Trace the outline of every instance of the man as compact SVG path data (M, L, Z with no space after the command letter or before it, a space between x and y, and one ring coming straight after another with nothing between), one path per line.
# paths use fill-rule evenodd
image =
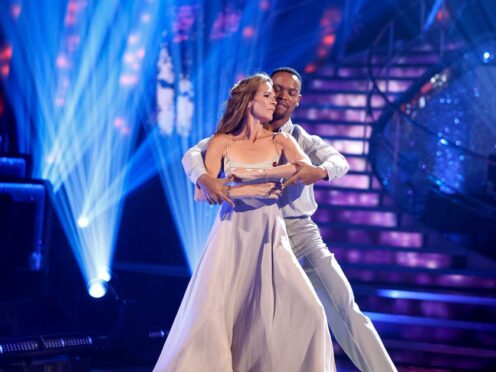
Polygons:
M337 341L353 362L361 371L384 372L396 370L375 329L369 318L363 315L355 301L351 287L339 265L323 241L318 228L311 218L317 207L314 197L312 185L319 180L324 179L330 180L343 176L350 168L344 157L331 146L327 144L319 137L310 135L301 127L292 123L291 116L301 99L301 76L296 70L286 67L275 69L271 75L274 85L277 103L270 127L274 132L280 131L292 134L311 161L313 165L297 162L298 171L284 183L284 191L280 199L281 206L292 248L298 258L304 257L304 268L325 309L330 327ZM206 150L209 139L205 139L187 152L183 158L183 165L186 173L199 188L210 203L220 203L222 200L234 204L227 194L226 180L208 177L203 163L202 152Z

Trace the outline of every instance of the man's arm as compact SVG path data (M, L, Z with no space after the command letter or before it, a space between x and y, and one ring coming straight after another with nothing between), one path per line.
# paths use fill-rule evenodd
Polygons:
M232 179L219 179L208 174L204 162L204 157L210 141L213 137L209 137L200 141L200 142L188 150L183 156L182 161L183 169L190 180L195 184L197 188L195 191L195 199L200 200L207 200L211 204L220 204L224 200L230 204L235 205L231 199L227 194L227 188L226 183L232 181Z
M203 155L205 154L208 147L208 143L212 137L210 137L202 140L192 147L184 154L182 158L182 162L183 168L186 174L190 179L192 183L196 184L200 176L207 173L204 163Z
M313 164L310 166L296 162L295 164L299 166L299 170L284 184L287 185L300 181L305 184L311 184L323 179L330 181L346 174L350 168L348 163L344 157L337 150L317 136L308 134L301 126L298 126L299 135L298 142L302 149L308 156Z

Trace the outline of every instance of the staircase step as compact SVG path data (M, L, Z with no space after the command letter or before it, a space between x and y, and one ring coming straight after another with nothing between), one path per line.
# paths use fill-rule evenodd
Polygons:
M368 312L376 312L401 315L439 319L445 319L461 321L473 321L475 313L477 316L477 321L479 322L496 324L496 309L495 298L492 302L484 301L485 297L471 296L450 296L461 298L456 301L450 301L448 296L438 293L431 293L439 298L437 299L416 298L412 296L400 299L396 298L378 297L373 294L358 293L354 290L357 302L362 310Z
M309 128L303 121L301 124L308 132L320 136L318 137L334 140L342 139L347 140L364 140L368 141L372 132L372 127L368 125L359 125L355 126L349 125L337 125L333 126L327 125L314 125Z
M384 205L386 200L391 198L387 195L383 194L378 190L336 188L332 186L322 185L325 181L320 181L314 188L315 197L320 207L325 205L357 207L380 207Z
M332 224L330 227L323 224L319 224L320 231L324 239L332 240L338 243L350 241L363 244L389 245L407 247L405 246L422 247L424 238L423 234L416 231L399 231L395 229L391 229L388 231L383 228L373 228L369 226L356 226Z
M342 81L346 82L351 81L369 81L370 79L369 75L365 72L361 72L363 73L359 75L349 76L338 76L336 75L328 76L321 74L315 75L315 79L317 80L338 81ZM413 82L416 78L399 76L395 77L380 76L375 79L378 81L391 82L395 81L396 82L405 82L409 83Z
M324 140L332 146L339 152L344 155L344 154L348 154L361 155L368 153L369 146L369 142L367 140L357 139L343 139L327 138L323 137Z
M336 79L329 78L325 79L321 79L321 78L313 80L311 85L309 85L309 89L319 89L340 90L344 92L353 91L369 91L373 86L372 81L367 78L358 78ZM386 93L396 95L398 96L409 88L413 81L412 79L398 79L391 81L384 79L376 79L376 83L380 88L382 92L386 92L386 86L389 85L389 89Z
M489 348L477 348L469 346L447 345L440 342L433 343L427 342L417 341L382 339L391 357L400 371L417 372L481 371L491 371L496 363L494 359L495 352Z
M300 111L306 109L310 108L314 110L325 110L346 111L357 111L361 112L364 111L366 112L368 108L365 104L353 106L354 105L342 105L334 104L325 100L321 100L324 102L314 103L316 102L308 103L302 102L299 107L300 107ZM372 107L372 110L376 111L381 112L384 106L379 107Z
M333 247L332 251L339 262L343 264L352 264L357 263L375 265L395 265L399 267L409 267L431 269L462 269L465 265L464 257L458 257L445 253L429 253L419 250L416 252L374 250L354 249L346 249Z
M366 58L364 60L354 61L345 61L339 64L338 69L343 67L347 68L360 67L368 67L369 64ZM432 63L398 63L394 61L389 65L393 67L404 68L427 67L432 66ZM379 63L377 61L370 63L370 66L374 68L382 68L384 65L384 63Z
M367 122L370 120L367 111L363 109L343 110L339 110L327 109L311 107L306 108L304 107L299 107L297 119L298 121L303 120L316 120L329 121L329 120L345 122ZM378 119L382 113L382 110L373 110L372 114L371 114L374 120Z
M465 256L468 254L467 250L460 247L429 246L418 247L412 246L403 246L380 244L365 244L353 242L341 242L339 243L332 240L327 240L326 244L331 252L335 249L338 248L342 250L358 250L367 251L374 250L398 252L419 252L432 253L449 254L453 256Z
M423 75L427 68L431 67L432 63L424 63L420 65L408 64L402 64L390 65L389 69L382 66L372 68L372 75L376 78L408 78L415 79ZM337 72L334 76L342 77L359 76L369 76L368 65L363 66L358 66L339 68Z
M313 220L320 225L328 225L335 226L339 224L348 224L352 226L361 225L371 227L397 228L398 223L397 218L397 211L373 210L365 210L362 208L348 209L350 208L320 208L314 213Z
M383 313L364 312L381 331L380 333L386 337L391 338L391 337L416 341L433 342L447 342L451 341L453 345L474 346L485 348L491 345L490 339L496 342L496 324L492 323L468 321L463 321L425 317L420 317ZM487 339L477 338L479 331L487 332Z
M368 104L366 93L355 94L351 94L348 92L342 93L334 92L331 94L325 94L321 92L316 92L314 93L306 93L303 97L300 105L303 107L311 105L313 108L317 105L330 105L336 107L342 107L359 108L366 109ZM375 109L382 109L385 104L384 98L380 95L374 94L371 99L371 106Z
M351 86L347 85L343 86L340 81L335 84L331 81L315 80L309 85L304 89L305 93L303 96L304 99L308 94L316 94L329 95L329 96L337 94L348 95L362 95L367 96L371 93L372 81L364 84L355 84ZM403 92L388 92L388 98L393 101L402 95ZM382 97L382 95L376 92L372 93L372 97Z
M394 64L398 65L409 64L421 64L423 65L428 64L432 65L438 63L440 59L438 55L431 52L419 53L412 52L412 55L405 55L398 57L394 58ZM390 61L390 57L386 53L382 54L377 54L375 52L371 59L372 63L383 64Z
M340 135L329 136L325 135L320 135L319 133L319 137L330 143L330 142L335 143L339 141L342 142L347 142L351 144L355 144L358 143L363 146L366 145L368 146L369 140L369 138L363 138L362 136L358 137L352 137Z
M334 221L333 219L332 213L327 212L327 213L316 214L313 219L319 226L322 229L330 228L334 230L340 230L357 232L357 231L369 233L402 234L408 233L413 234L425 234L431 231L429 228L422 225L416 226L390 226L391 222L390 217L383 219L386 223L383 225L378 225L382 221L377 221L377 225L372 224L367 221L366 218L374 214L384 215L385 213L376 212L366 213L368 211L349 211L348 215L352 215L357 219L349 218L349 221ZM341 218L344 220L344 217L336 217Z
M370 189L371 185L370 176L366 175L360 175L348 174L344 177L338 178L331 181L332 185L336 187L337 186L348 188L352 187L358 189ZM337 150L342 152L339 149Z
M344 213L344 216L338 216L337 219L347 220L354 217L352 213L361 212L366 212L367 216L366 217L376 221L378 217L387 220L391 218L389 215L390 213L398 215L402 212L398 207L394 206L375 206L377 205L369 206L357 205L341 204L343 205L335 204L328 204L327 202L323 202L319 204L319 210L326 211L319 217L322 219L329 219L329 221L332 221L332 214L343 214L343 212L351 212L351 214ZM357 219L356 219L351 222L356 222L362 217L357 215ZM383 213L388 214L383 217ZM374 216L375 212L379 215Z
M370 127L372 126L370 122L358 121L351 121L333 120L313 119L302 116L298 116L296 112L293 118L293 122L300 124L312 131L310 132L314 135L313 128L320 126L324 127L329 126L353 126Z
M496 288L496 279L493 272L455 269L433 269L410 267L402 267L387 265L376 265L352 263L343 263L341 266L350 282L355 283L373 283L379 286L387 286L393 283L403 283L406 285L414 285L418 287L423 287L429 290L438 289L456 289L464 287L464 290L476 290L482 295L487 295L492 296Z

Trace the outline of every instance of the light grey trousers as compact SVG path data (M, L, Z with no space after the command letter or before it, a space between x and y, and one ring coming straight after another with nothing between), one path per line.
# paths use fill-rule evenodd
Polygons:
M296 256L304 259L303 267L324 307L330 328L336 340L352 361L362 372L380 372L397 371L370 319L363 314L356 303L350 284L336 260L323 241L317 226L308 216L303 218L289 218L285 219L288 233L292 248Z

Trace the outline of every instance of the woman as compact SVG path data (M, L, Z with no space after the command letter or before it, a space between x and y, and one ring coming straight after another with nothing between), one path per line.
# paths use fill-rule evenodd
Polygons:
M271 80L266 74L257 74L239 82L232 88L225 112L214 137L210 140L205 160L208 175L217 176L223 166L224 173L246 180L229 188L229 195L236 200L235 207L226 204L222 205L206 245L204 253L190 282L175 320L156 366L155 371L253 371L268 372L273 371L318 372L335 370L331 340L322 306L291 250L282 216L276 200L281 191L269 180L290 177L296 170L292 164L277 166L282 156L289 162L307 159L291 136L281 133L275 134L263 128L263 123L271 121L276 102Z

